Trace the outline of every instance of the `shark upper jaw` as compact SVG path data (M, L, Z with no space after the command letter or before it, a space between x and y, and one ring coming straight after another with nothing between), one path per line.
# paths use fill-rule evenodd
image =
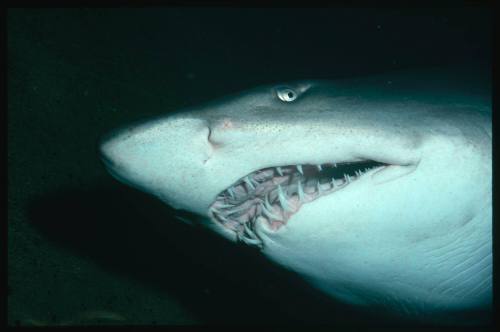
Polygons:
M317 164L300 164L262 168L247 174L218 194L208 211L209 218L213 223L211 228L230 240L261 248L264 244L258 234L256 223L261 223L271 232L276 231L285 226L292 216L300 210L301 206L331 194L341 194L341 190L349 186L355 186L358 181L370 177L373 184L380 184L397 179L414 171L417 167L418 163L406 165L397 165L369 160L361 160L336 163L332 162Z

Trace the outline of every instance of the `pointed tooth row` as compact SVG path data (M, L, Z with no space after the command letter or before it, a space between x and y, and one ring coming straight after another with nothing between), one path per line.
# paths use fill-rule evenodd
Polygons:
M290 205L287 197L281 185L277 185L278 199L282 208L289 213L294 211ZM265 198L263 212L269 217L278 220L283 221L281 217L272 212L273 208L269 202L269 193ZM218 203L216 208L229 209L225 214L226 217L241 211L250 209L247 207L243 207L234 209L235 206L230 204ZM305 196L302 180L297 182L297 192L300 202L303 204ZM256 189L249 177L248 176L243 179L247 185L253 189ZM326 191L321 186L320 182L318 181L315 188L318 193L321 194ZM352 182L353 180L349 174L344 174L344 183L346 184ZM235 198L233 187L229 187L227 191L232 198ZM338 184L335 183L335 180L332 176L331 183L332 189L338 188ZM365 172L362 171L356 171L356 178L360 176ZM302 169L301 165L296 166L300 173ZM279 172L282 172L281 168L278 166ZM320 167L318 164L318 170Z
M251 175L250 175L243 178L243 182L252 190L256 190L256 185L260 184L256 179L255 181ZM291 210L283 194L283 190L280 185L278 187L280 201L284 209L290 212ZM236 195L234 186L226 190L228 194L232 199L236 199ZM303 201L304 196L304 189L301 183L299 185L298 194L301 201ZM348 174L344 174L344 183L349 183L353 181L352 177ZM284 176L283 168L279 166L275 167L276 171L280 176ZM365 172L369 170L366 167L364 171L360 170L355 171L356 176L355 178L359 177ZM304 175L303 168L301 164L295 166L298 172L302 175ZM338 186L335 182L335 179L332 177L331 181L332 185L332 189ZM318 183L316 188L319 193L324 191ZM318 164L316 167L318 171L322 171L323 169L322 165ZM337 167L337 163L331 163L332 167ZM228 207L230 206L224 205L219 205L219 207Z
M264 169L248 175L241 179L239 183L226 189L224 194L219 196L210 209L216 219L236 231L239 240L247 244L261 246L262 242L252 229L257 216L269 220L270 225L274 222L285 222L288 213L293 213L296 209L294 201L289 199L288 195L296 194L300 205L331 191L343 187L361 176L371 168L355 171L355 177L345 173L342 180L331 178L330 182L321 184L319 177L315 184L312 179L304 176L303 164L294 166L279 167ZM262 199L256 196L249 197L254 201L243 200L242 195L258 190L257 187L278 175L282 177L279 181L272 181L277 186L267 191L266 187L261 187L268 192ZM337 167L337 163L327 163L323 165L314 165L320 173L325 167ZM290 183L292 187L282 187L283 183ZM229 199L241 201L232 205ZM278 203L279 208L271 204L270 197L274 205ZM297 169L297 173L293 172L293 167ZM240 205L243 201L247 203ZM261 197L259 193L255 193Z
M251 174L243 178L243 182L252 190L255 190L258 185L260 184L259 180L254 179L254 176L266 172L261 170L253 174ZM232 186L226 190L229 195L231 199L236 199L235 186ZM284 168L280 166L275 167L276 171L280 176L284 176ZM295 166L298 172L302 175L304 175L303 166L299 164ZM364 171L360 170L355 171L357 177L361 176L365 172L369 170L366 167ZM349 175L345 174L344 177L345 181L349 182L352 180ZM316 166L317 170L321 172L323 169L323 165L317 164ZM337 163L327 163L326 165L337 167ZM260 181L266 180L264 178L262 180L259 176ZM268 175L271 177L272 179L272 175Z
M336 183L337 180L333 177L331 179L329 183L331 189L324 189L324 185L322 185L318 179L315 186L315 190L318 194L322 194L331 190L336 189L345 185L352 182L352 181L356 180L365 173L368 169L363 170L355 171L355 175L354 177L348 174L344 174L343 179L343 184ZM298 180L297 185L297 194L301 203L304 203L305 193L303 185L303 181ZM308 187L310 189L310 183Z

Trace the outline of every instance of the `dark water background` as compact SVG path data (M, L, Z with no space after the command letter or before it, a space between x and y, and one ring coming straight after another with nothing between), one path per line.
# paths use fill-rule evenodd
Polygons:
M195 230L172 219L169 208L144 195L115 182L100 164L95 148L98 137L110 129L144 117L170 112L263 83L308 78L331 79L381 73L400 68L425 68L431 66L479 66L487 70L491 60L491 16L489 8L469 7L450 8L375 8L280 9L204 8L64 9L9 9L8 18L8 324L13 325L99 324L319 324L380 324L377 316L357 312L327 299L310 289L297 278L244 248L236 247L213 235Z

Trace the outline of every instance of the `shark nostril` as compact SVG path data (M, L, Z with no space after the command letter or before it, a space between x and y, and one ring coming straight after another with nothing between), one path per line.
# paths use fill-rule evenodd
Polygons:
M220 124L221 129L225 130L230 129L234 127L233 121L231 119L227 118L226 118L222 120L221 125Z

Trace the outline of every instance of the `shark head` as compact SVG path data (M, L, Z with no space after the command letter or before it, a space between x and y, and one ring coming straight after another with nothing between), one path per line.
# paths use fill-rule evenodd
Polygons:
M113 132L104 138L100 146L103 161L110 173L120 181L157 197L174 208L199 215L198 222L231 241L242 242L255 247L273 261L299 274L313 285L338 300L351 304L413 317L453 317L454 313L487 310L491 303L491 120L487 112L489 106L470 102L418 96L412 99L394 93L393 87L382 89L386 81L369 81L364 89L361 82L315 80L263 86L176 113L135 124Z

